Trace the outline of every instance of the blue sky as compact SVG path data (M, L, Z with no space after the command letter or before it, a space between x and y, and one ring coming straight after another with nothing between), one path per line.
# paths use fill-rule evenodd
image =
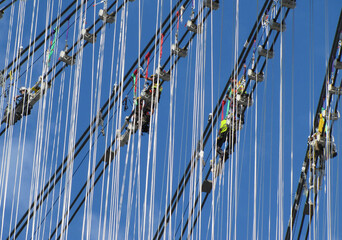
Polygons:
M268 62L265 70L266 80L257 86L254 96L254 105L247 110L244 128L240 132L240 140L234 155L226 163L223 173L217 182L214 194L209 197L192 239L225 238L253 239L253 216L256 220L256 236L261 239L276 239L278 219L282 219L285 234L291 207L307 145L307 139L312 127L312 118L315 112L338 19L342 6L339 0L320 2L311 2L298 1L295 11L291 11L286 21L287 27L282 39L283 123L283 217L278 217L279 201L277 197L278 188L280 92L280 37L275 46L275 57ZM193 152L195 145L207 122L207 117L217 103L220 94L233 68L235 51L239 54L263 3L258 1L239 1L238 46L234 44L236 29L236 2L221 1L221 7L209 17L204 33L195 38L190 47L188 57L179 61L172 82L163 84L163 90L153 127L149 151L149 134L135 134L129 148L124 146L98 183L87 205L91 214L84 214L84 204L70 225L67 236L72 239L81 239L83 219L92 219L88 227L90 239L98 238L99 221L103 225L106 200L106 190L108 185L108 204L107 221L104 239L108 238L113 224L109 222L111 209L117 221L118 215L113 206L119 203L122 190L121 217L116 237L122 240L125 236L129 239L149 238L156 228ZM68 68L58 76L42 100L34 106L32 113L7 131L9 135L1 136L2 172L7 172L5 164L9 164L7 195L1 195L1 214L4 209L2 237L6 237L9 233L12 202L16 208L18 189L20 184L18 216L22 215L30 203L30 192L36 183L39 190L46 181L49 175L62 160L74 140L70 133L71 123L72 95L78 108L77 115L76 140L80 137L98 111L98 104L102 106L112 90L114 82L118 82L121 74L125 74L156 30L157 6L153 1L136 1L128 4L126 44L120 46L120 25L122 16L120 11L116 24L106 25L104 51L100 51L101 33L98 34L96 44L87 46L83 52L81 77L75 77L76 66ZM91 148L88 142L74 162L71 195L71 202L85 182L88 173L100 159L117 130L131 110L122 111L118 103L110 113L106 135L92 138L92 143L97 139L96 144ZM330 161L330 175L325 176L319 200L319 207L313 225L319 240L327 237L327 189L331 188L332 203L332 237L337 239L341 237L340 227L339 156ZM183 210L186 220L188 203L193 203L193 187L198 194L198 178L203 179L198 166L167 230L166 238L179 236L178 224L182 221ZM25 48L30 40L33 1L27 1L22 44ZM56 225L59 191L66 186L66 177L43 206L42 217L52 206L52 198L58 202L53 209L52 225ZM41 48L36 54L32 75L27 75L27 82L35 83L42 72L43 60L39 56L44 52ZM204 159L207 163L202 174L206 175L212 154L210 150L217 133L217 125L204 151ZM44 29L46 13L49 8L46 3L40 3L37 27L38 34ZM170 36L165 36L161 61L165 61L170 53L170 46L175 40L175 27ZM14 21L9 61L11 61L17 37L14 32L18 25L18 3L15 3ZM91 25L103 2L94 8L90 2L86 17L86 26ZM10 8L0 21L1 32L9 33ZM340 125L338 120L333 127L337 150L341 149ZM94 87L101 82L97 75L100 55L104 54L102 88ZM72 25L75 17L71 17L68 38L69 47L79 30ZM8 37L4 33L0 38L0 56L5 56ZM188 7L179 26L180 37L185 31L185 24L191 15ZM163 2L162 20L166 17L175 2ZM49 232L51 214L40 233L46 238ZM66 38L65 34L60 36L56 53L64 48ZM123 94L132 102L133 94L130 87ZM57 16L58 0L53 5L52 19ZM149 75L158 63L152 58L149 68ZM144 226L144 203L145 193L147 200L147 213ZM22 177L18 185L20 169L16 172L16 161L22 169ZM139 5L141 20L141 38L139 47ZM26 74L19 79L17 87L24 85ZM119 59L123 46L125 46L124 61ZM292 163L293 167L293 191L291 196L291 181ZM113 76L111 80L113 45L114 49ZM2 70L5 64L5 57L1 57L0 64ZM79 96L75 84L76 80L80 81ZM60 203L63 207L65 195L63 191ZM72 1L63 1L63 9ZM254 199L254 185L257 190L256 203ZM26 68L25 63L19 71L24 72ZM27 235L32 234L32 222ZM291 160L291 146L293 146L293 160ZM60 34L66 30L65 26L60 29ZM199 1L195 1L197 13ZM211 53L214 64L211 68ZM253 214L254 202L257 211ZM18 187L13 196L14 186ZM36 218L37 225L42 219ZM144 80L140 80L141 90ZM5 158L3 152L10 153ZM56 54L52 61L58 60ZM292 92L294 104L292 110ZM257 177L254 183L254 171ZM215 228L212 232L213 219ZM6 104L2 102L2 110Z

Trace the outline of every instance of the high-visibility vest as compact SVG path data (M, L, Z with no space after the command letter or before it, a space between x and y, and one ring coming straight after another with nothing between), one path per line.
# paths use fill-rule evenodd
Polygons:
M225 122L228 120L225 119L221 121L220 126L220 133L223 133L227 131L228 127L227 123Z
M158 87L159 85L159 92L161 93L163 89L162 85L161 87L160 84L154 83L156 84L152 84L154 85L152 86L154 90L154 93ZM152 93L152 90L150 90L150 93Z

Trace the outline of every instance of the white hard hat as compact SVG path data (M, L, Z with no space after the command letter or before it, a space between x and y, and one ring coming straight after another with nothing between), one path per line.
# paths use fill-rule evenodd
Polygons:
M23 91L27 91L27 88L25 87L21 87L19 90L20 92Z

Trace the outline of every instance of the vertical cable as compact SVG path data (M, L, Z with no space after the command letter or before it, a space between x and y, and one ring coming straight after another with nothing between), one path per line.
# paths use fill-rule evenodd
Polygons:
M280 32L280 62L279 60L280 66L280 78L279 107L279 149L278 182L278 235L278 239L282 239L283 237L283 199L284 195L283 194L284 188L283 165L283 65L283 35L281 30ZM283 15L282 11L282 7L280 10L280 18L281 20ZM282 26L282 21L281 23L281 28Z

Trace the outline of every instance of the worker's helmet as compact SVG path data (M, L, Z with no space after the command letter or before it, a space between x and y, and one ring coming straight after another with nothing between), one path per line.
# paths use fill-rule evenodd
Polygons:
M27 89L26 87L21 87L19 90L19 92L24 91L25 91L26 93Z

